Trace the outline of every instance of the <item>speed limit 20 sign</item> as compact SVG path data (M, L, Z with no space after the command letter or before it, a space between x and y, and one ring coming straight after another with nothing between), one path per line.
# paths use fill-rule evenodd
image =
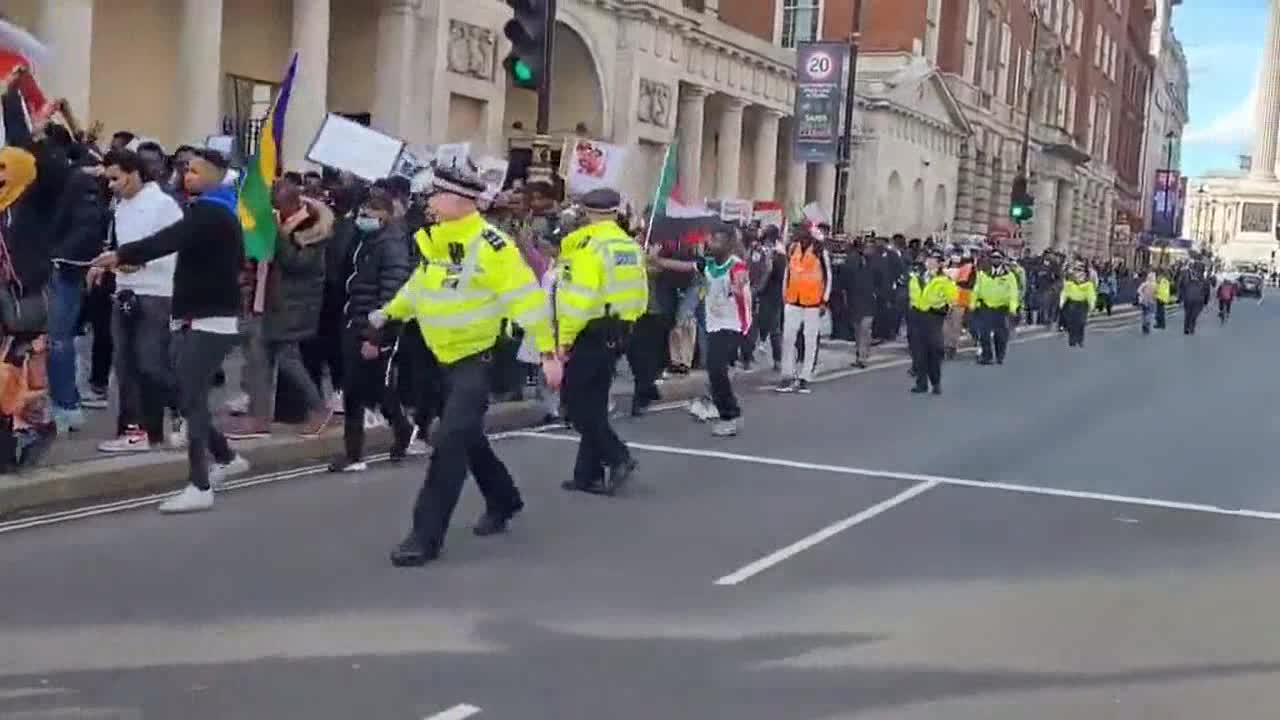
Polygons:
M843 89L844 70L849 54L849 47L842 43L820 42L816 43L801 43L797 48L797 83L793 146L797 162L834 163L837 159Z

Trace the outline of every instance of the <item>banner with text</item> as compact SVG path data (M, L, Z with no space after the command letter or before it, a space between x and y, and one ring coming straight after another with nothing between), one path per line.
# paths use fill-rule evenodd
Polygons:
M849 47L841 42L799 43L797 50L797 71L795 117L793 143L793 159L799 163L833 163L837 162L840 136L840 120L842 109L844 73L849 53Z

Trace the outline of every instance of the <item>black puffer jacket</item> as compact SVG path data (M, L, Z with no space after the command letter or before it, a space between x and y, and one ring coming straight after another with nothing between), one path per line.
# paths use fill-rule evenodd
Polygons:
M264 316L264 333L268 340L279 342L298 342L314 337L318 329L325 284L326 264L326 242L333 233L334 221L332 211L318 201L305 200L311 219L287 238L282 234L278 237L276 255L271 267L271 276L268 283L266 309Z
M384 306L391 300L412 274L413 266L404 238L405 230L401 224L393 221L376 234L358 234L354 240L356 244L352 261L352 271L346 282L347 300L344 309L344 328L372 338L368 322L368 314ZM392 338L400 331L394 322L382 329L381 338Z

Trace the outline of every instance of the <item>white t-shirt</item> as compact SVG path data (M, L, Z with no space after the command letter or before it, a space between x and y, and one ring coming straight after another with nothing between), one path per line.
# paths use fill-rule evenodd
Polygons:
M751 300L749 294L749 270L747 264L736 255L732 255L721 265L707 257L704 273L705 290L704 303L706 331L711 332L729 330L746 334L751 326Z
M143 239L181 220L184 214L176 201L153 182L147 182L135 196L127 199L121 198L115 208L115 233L118 245L123 246ZM172 297L174 272L176 265L176 253L151 261L135 273L117 273L117 290L130 290L139 295Z

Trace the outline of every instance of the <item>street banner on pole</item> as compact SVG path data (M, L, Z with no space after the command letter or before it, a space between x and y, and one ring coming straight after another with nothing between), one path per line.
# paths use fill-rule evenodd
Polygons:
M799 43L797 50L797 74L793 153L794 161L802 163L836 163L838 159L841 109L843 94L842 82L850 48L841 42Z

